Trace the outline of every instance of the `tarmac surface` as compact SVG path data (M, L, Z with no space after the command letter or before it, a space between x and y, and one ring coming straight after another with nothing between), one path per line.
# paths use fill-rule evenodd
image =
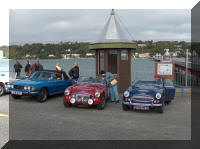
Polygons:
M8 134L9 130L9 96L7 95L0 97L0 149L7 141L8 143L9 136L9 132Z
M164 113L162 114L152 111L136 111L132 110L128 111L123 111L122 108L121 103L117 104L111 103L108 101L105 110L98 110L94 107L89 108L84 106L78 107L65 108L63 104L63 95L59 95L51 97L44 103L39 103L33 98L24 98L17 100L10 98L10 139L15 140L191 140L191 99L190 94L186 94L182 99L179 93L177 93L175 99L169 105L165 106ZM7 140L8 136L8 117L0 117L1 131L0 129L1 144ZM8 114L8 95L0 97L0 113Z

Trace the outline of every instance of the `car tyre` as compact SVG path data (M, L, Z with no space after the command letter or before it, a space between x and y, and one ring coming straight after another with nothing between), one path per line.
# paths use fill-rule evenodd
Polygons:
M21 97L21 95L17 95L11 94L12 98L15 99L20 99Z
M122 108L124 111L128 111L130 109L129 105L122 104Z
M66 107L71 107L72 105L72 104L67 102L65 99L65 96L63 99L63 100L64 107L68 108Z
M37 96L37 100L40 102L45 102L47 100L48 94L47 89L46 88L42 88L40 92Z
M105 108L106 102L105 96L103 96L101 100L99 105L97 105L97 109L99 110L103 110Z
M5 88L4 84L0 84L0 96L2 96L5 92Z

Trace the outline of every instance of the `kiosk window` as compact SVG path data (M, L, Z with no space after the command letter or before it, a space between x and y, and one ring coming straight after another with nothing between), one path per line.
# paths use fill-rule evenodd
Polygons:
M104 51L100 51L99 58L99 72L102 70L104 70Z
M128 60L128 51L126 50L121 50L121 60Z
M114 74L117 74L117 55L118 51L116 50L110 50L108 56L108 71Z

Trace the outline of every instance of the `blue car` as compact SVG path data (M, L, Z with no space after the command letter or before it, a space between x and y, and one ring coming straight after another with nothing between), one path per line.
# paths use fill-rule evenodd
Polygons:
M127 89L125 91L123 95L122 106L123 110L128 110L131 108L139 110L143 110L156 109L158 113L163 113L164 107L165 104L169 104L174 98L175 94L175 88L172 81L167 79L161 78L157 78L155 79L150 81L146 81L140 80L136 81Z
M18 99L22 97L20 96L34 96L39 102L43 102L46 101L48 96L60 93L64 93L64 91L68 86L72 85L72 80L70 79L69 78L64 71L56 72L58 71L48 70L45 70L41 71L37 71L30 76L30 78L19 80L7 83L6 86L7 91L9 91L14 99Z

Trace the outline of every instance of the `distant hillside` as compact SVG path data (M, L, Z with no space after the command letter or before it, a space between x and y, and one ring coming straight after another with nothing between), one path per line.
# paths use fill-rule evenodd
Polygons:
M24 59L29 56L31 57L29 58L39 58L43 59L54 58L62 58L63 54L65 55L68 54L79 54L82 56L80 57L85 57L87 52L88 53L94 53L94 51L88 49L89 42L61 42L56 44L50 43L46 44L36 43L30 44L26 44L22 46L16 45L10 46L10 51L9 49L11 59ZM190 49L191 43L182 41L183 42L173 41L160 41L156 42L150 41L144 41L138 40L140 41L136 41L137 45L137 50L132 52L144 53L147 52L152 56L156 54L156 53L160 53L162 54L164 53L164 49L169 48L171 53L172 52L177 50L181 51L180 56L184 56L185 49ZM8 49L8 47L2 47L3 50L7 48ZM5 50L6 51L8 52L8 50ZM51 57L48 56L52 55L51 56Z

